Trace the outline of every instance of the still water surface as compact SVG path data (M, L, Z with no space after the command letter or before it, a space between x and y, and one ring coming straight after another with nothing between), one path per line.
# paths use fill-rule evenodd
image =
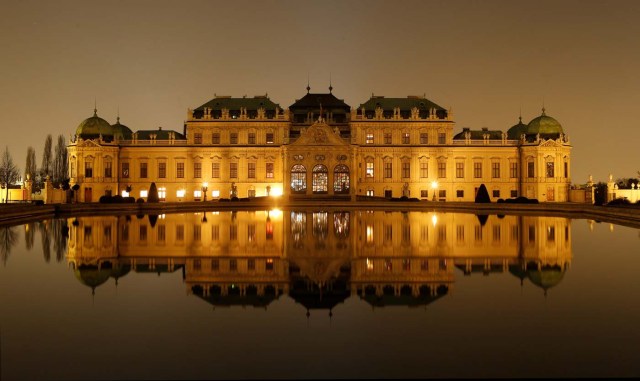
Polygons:
M102 216L50 220L12 227L0 226L0 360L2 380L25 379L363 378L640 376L640 331L639 230L627 227L558 217L476 215L459 213L362 211L358 210L316 212L277 210L129 216Z

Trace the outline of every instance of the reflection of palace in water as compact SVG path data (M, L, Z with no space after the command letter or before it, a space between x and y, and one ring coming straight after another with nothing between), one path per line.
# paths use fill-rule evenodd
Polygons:
M323 308L330 309L351 296L359 297L374 306L406 305L411 306L425 305L451 291L457 275L510 273L523 282L527 280L545 291L560 282L571 260L570 220L558 217L512 216L479 216L472 214L421 212L347 211L270 211L216 212L137 216L105 216L81 217L70 221L68 260L79 280L94 289L112 278L117 279L131 273L163 273L181 271L189 293L196 295L216 306L242 305L265 306L282 295L287 294L308 309Z

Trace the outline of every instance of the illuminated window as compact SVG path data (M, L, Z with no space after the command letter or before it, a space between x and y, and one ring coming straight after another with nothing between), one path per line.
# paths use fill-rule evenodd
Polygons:
M291 172L291 190L294 192L302 192L306 191L307 187L306 182L306 169L302 164L297 164L292 167Z
M266 163L266 167L265 165L266 171L266 178L274 178L274 163Z
M274 263L273 259L270 258L266 260L266 264L265 269L268 271L272 271L274 268Z
M212 193L212 197L217 198L221 197L220 196L220 191L218 190L213 190Z
M373 177L374 175L374 164L372 160L373 159L367 159L366 163L365 164L366 169L365 170L366 177Z
M185 190L177 190L176 195L179 198L183 198L185 196L186 192Z
M374 234L373 225L368 224L367 226L366 224L366 243L368 244L372 244L374 240Z
M121 166L122 168L122 178L129 178L129 163L127 162L123 162Z
M402 133L402 144L410 144L410 134L408 133Z
M374 142L374 137L373 133L367 133L366 136L366 144L373 144Z
M367 271L373 271L374 267L374 263L372 259L366 258L366 267Z
M195 190L194 193L194 198L199 199L202 197L202 191L200 190Z
M343 164L338 164L334 169L334 193L349 193L350 183L349 168Z
M146 190L141 190L140 193L140 197L144 198L148 197L148 191Z
M266 133L266 143L269 144L273 144L274 142L274 134L272 133Z
M327 167L321 164L318 164L314 166L312 173L312 189L314 193L324 193L328 191L328 172Z

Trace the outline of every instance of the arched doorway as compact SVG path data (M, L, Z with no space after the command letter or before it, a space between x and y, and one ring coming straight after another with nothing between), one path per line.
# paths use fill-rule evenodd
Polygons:
M334 169L334 194L348 194L350 187L350 181L349 168L343 164L338 164Z
M328 172L327 167L321 164L314 165L313 172L312 187L313 193L328 193Z
M302 164L297 164L292 166L291 171L291 191L294 193L305 193L307 188L306 179L306 168Z

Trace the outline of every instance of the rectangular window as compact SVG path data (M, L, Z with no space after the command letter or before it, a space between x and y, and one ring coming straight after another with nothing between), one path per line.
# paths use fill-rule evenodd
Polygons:
M384 144L390 145L391 143L392 145L392 134L390 133L384 133Z
M427 143L428 145L428 134L426 133L420 133L420 144L426 145Z
M238 144L238 133L230 133L230 144Z
M367 161L366 164L366 177L373 177L374 175L374 163L371 161Z
M421 190L421 198L428 198L428 190Z
M105 164L104 173L104 177L107 178L112 178L112 162L110 161L106 161Z
M374 137L373 133L367 133L366 136L366 144L373 144L374 142Z
M219 225L212 225L211 233L211 237L212 241L218 241L219 239L219 234L220 228L219 230Z
M213 259L211 262L211 267L212 271L219 271L220 266L219 259Z
M438 195L440 199L445 199L446 197L446 190L438 190Z
M194 144L202 144L202 133L194 133Z
M568 178L569 176L568 162L564 162L564 178Z
M220 144L220 133L213 133L212 136L212 144Z
M547 162L546 165L546 177L551 178L555 177L554 170L554 163L552 162Z
M492 193L492 197L497 198L501 197L500 196L500 190L493 190Z
M230 163L230 167L229 176L230 178L237 179L238 177L238 163Z
M500 163L498 162L493 162L492 165L492 178L500 178Z
M464 163L460 162L456 163L456 178L464 178Z
M464 190L456 190L456 197L461 198L465 197L464 196Z
M528 178L532 178L535 177L534 164L533 162L528 162L527 165L527 176Z
M410 163L408 162L403 162L402 165L402 178L410 178Z
M403 133L402 136L402 144L410 144L410 134L408 133Z
M194 165L194 178L201 178L202 176L202 163L198 162L195 162Z
M438 165L438 178L446 178L446 162L439 162Z
M85 162L85 177L88 178L92 178L93 174L93 163L91 162Z
M220 163L219 163L215 162L217 163L212 163L212 178L220 178Z
M518 197L518 193L517 190L511 190L510 192L510 196L511 198L515 198Z
M249 133L248 136L248 144L256 144L256 133Z
M421 162L420 165L420 177L423 178L428 178L428 163L424 162Z
M482 178L482 163L476 162L474 164L474 178Z
M535 242L535 226L529 226L528 231L528 241L531 243Z
M438 133L438 144L442 144L440 145L446 144L446 133L440 132L442 133Z
M181 224L176 226L176 240L179 241L183 241L184 239L184 225Z
M493 236L493 241L496 242L500 242L501 238L501 227L498 225L494 225L492 230Z
M392 163L390 162L385 162L384 165L384 177L387 178L392 178Z
M164 243L166 239L166 226L164 225L158 225L157 234L157 239L158 243Z
M456 228L456 238L458 243L464 243L464 239L465 226L463 225L457 225Z
M129 163L127 162L123 162L121 167L122 169L122 173L121 171L122 178L129 178Z
M142 241L146 241L147 239L147 227L146 225L143 225L139 226L139 240Z
M177 163L176 170L176 177L179 178L184 178L184 163Z
M158 163L158 177L161 178L166 178L166 163L162 162L160 163Z
M268 271L273 271L274 269L274 263L273 259L269 258L268 260L267 258L265 265L265 269Z
M269 144L274 144L274 133L266 133L266 143Z
M148 163L140 163L140 178L147 178L148 176Z
M251 258L247 260L247 266L248 270L253 271L255 270L255 259Z
M256 171L256 163L247 163L248 165L247 169L248 171L248 178L255 179Z
M229 239L232 241L236 241L237 239L238 230L238 226L236 225L231 225L229 231Z
M193 228L193 237L194 241L201 241L201 225L194 225Z
M274 163L266 163L266 178L274 178Z
M518 177L518 173L517 168L518 170L517 163L510 163L510 178L516 178Z

